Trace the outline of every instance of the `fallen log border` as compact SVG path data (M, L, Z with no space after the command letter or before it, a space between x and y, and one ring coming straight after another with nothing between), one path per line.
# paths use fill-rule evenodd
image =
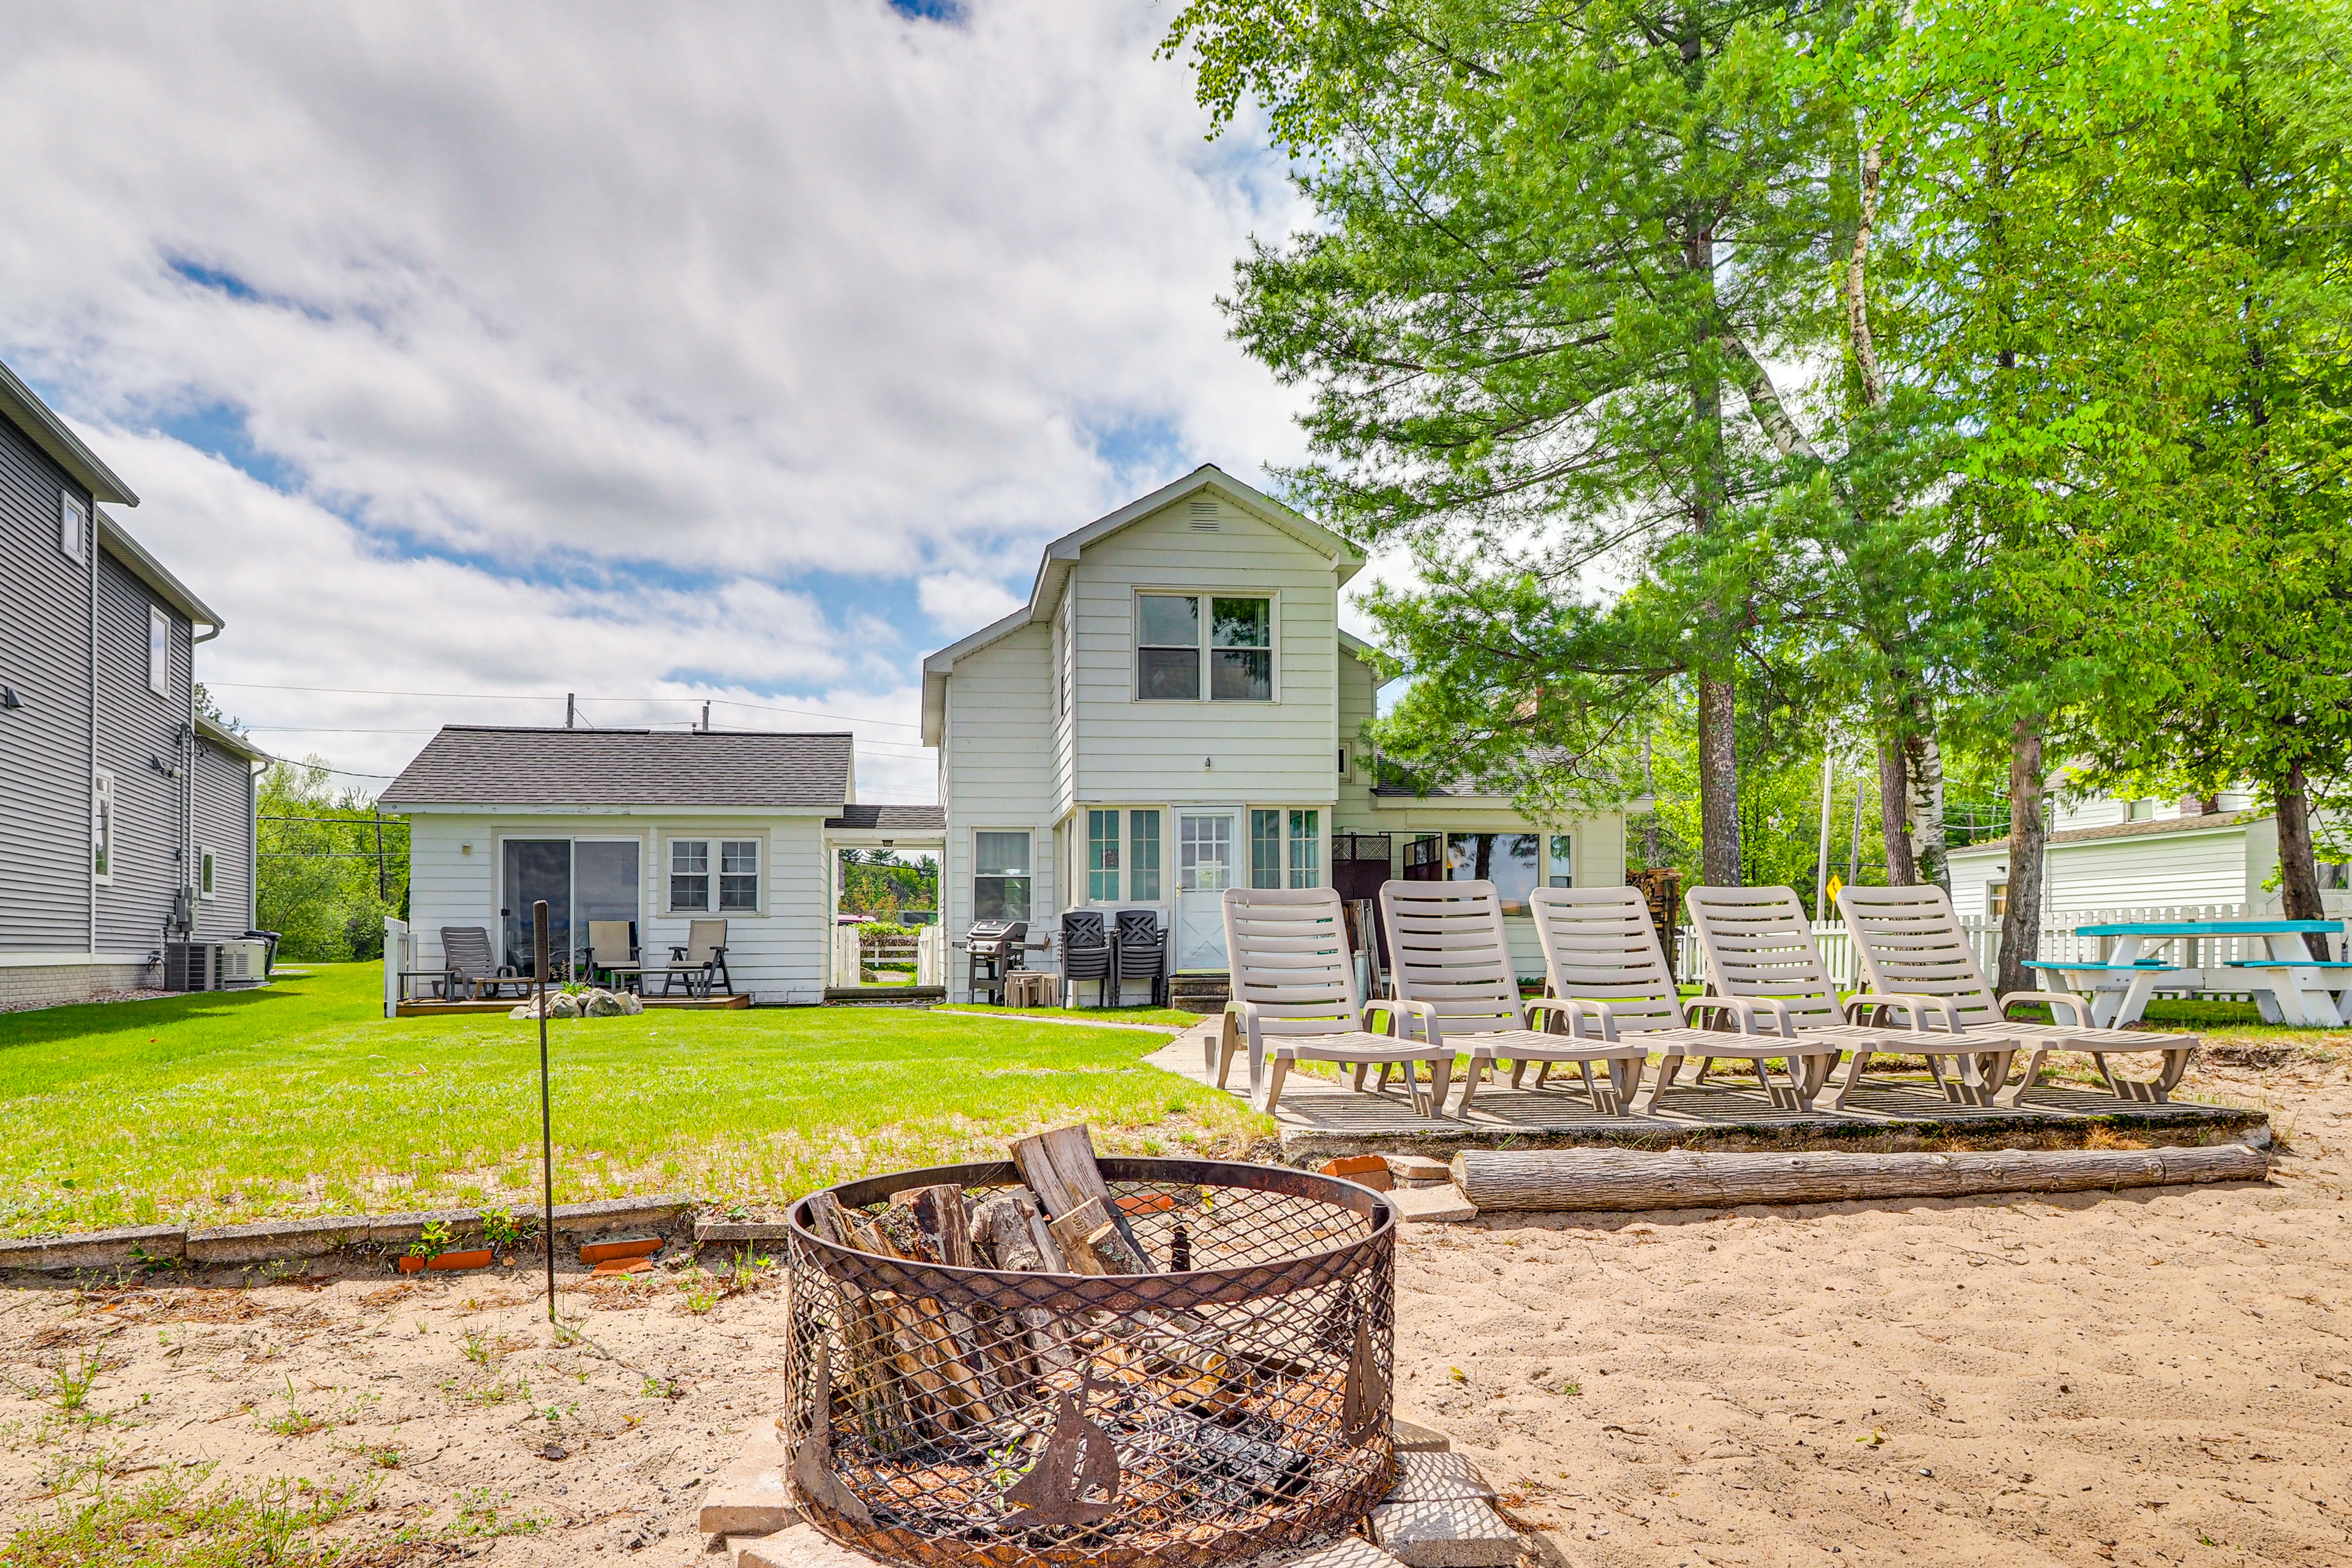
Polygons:
M1460 1152L1451 1163L1456 1187L1480 1211L1630 1211L1822 1203L1899 1197L1949 1197L2008 1192L2062 1192L2267 1179L2270 1161L2263 1150L2234 1142L2185 1148L1967 1151L1897 1153L1644 1152L1613 1149Z

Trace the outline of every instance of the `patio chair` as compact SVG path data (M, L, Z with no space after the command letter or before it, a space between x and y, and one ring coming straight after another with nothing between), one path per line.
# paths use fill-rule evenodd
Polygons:
M2087 1052L2108 1088L2119 1099L2166 1103L2201 1040L2196 1036L2094 1027L2088 998L2069 993L2014 992L1996 998L1944 889L1931 886L1844 889L1838 900L1870 990L1918 1001L1927 1026L1968 1037L2018 1036L2032 1051L2021 1076L2013 1086L1993 1079L1994 1103L2013 1109L2037 1078L2042 1062L2052 1049ZM2153 1080L2121 1079L2108 1066L2108 1054L2161 1054L2159 1075ZM2009 1006L2020 1003L2049 1005L2054 1021L2049 1026L2008 1020ZM2009 1057L2000 1058L2004 1078Z
M588 922L589 942L584 956L583 969L591 984L595 984L600 973L611 976L613 984L642 990L642 965L639 961L635 921L592 921Z
M1205 1040L1206 1066L1223 1089L1234 1058L1246 1047L1253 1098L1264 1083L1264 1111L1274 1114L1289 1068L1298 1061L1327 1061L1354 1068L1354 1090L1361 1092L1368 1068L1383 1068L1380 1093L1387 1089L1387 1068L1403 1066L1406 1089L1418 1113L1442 1119L1454 1050L1441 1040L1431 1005L1393 999L1367 1003L1359 995L1338 897L1331 889L1226 889L1222 908L1232 990L1219 1034ZM1407 1013L1422 1019L1433 1037L1414 1042L1398 1027ZM1423 1101L1412 1064L1428 1063L1431 1089ZM1373 1016L1387 1015L1388 1034L1368 1032Z
M1076 1007L1076 986L1088 979L1097 984L1097 1006L1105 1005L1106 994L1112 984L1113 954L1105 917L1100 910L1066 910L1060 915L1059 938L1062 1005Z
M1638 1088L1647 1047L1580 1036L1572 1026L1573 1005L1558 998L1521 998L1497 890L1491 881L1408 882L1391 879L1379 889L1381 923L1385 931L1396 995L1431 1006L1423 1026L1430 1040L1466 1051L1470 1058L1455 1115L1466 1115L1481 1081L1505 1058L1512 1061L1511 1088L1517 1089L1529 1062L1542 1063L1537 1084L1541 1089L1553 1064L1570 1061L1580 1068L1587 1095L1598 1112L1625 1115ZM1570 1024L1557 1032L1543 1032L1535 1020L1546 1014ZM1591 1068L1596 1060L1608 1065L1609 1087L1597 1086Z
M1792 889L1696 887L1684 900L1701 948L1711 991L1747 1001L1786 1038L1804 1038L1853 1054L1850 1066L1832 1108L1842 1109L1876 1052L1885 1051L1921 1056L1948 1100L1962 1104L1989 1105L2018 1043L1993 1034L1962 1042L1927 1026L1927 1004L1921 999L1862 992L1843 999L1829 975L1801 905ZM1860 1024L1865 1014L1880 1021L1891 1011L1907 1026Z
M1122 1005L1125 983L1132 979L1148 981L1150 1005L1165 1007L1168 1004L1168 935L1152 909L1131 909L1116 912L1113 939L1112 1005Z
M1771 1103L1783 1110L1810 1109L1838 1059L1839 1049L1822 1040L1791 1040L1776 1029L1760 1028L1755 1005L1734 996L1680 997L1664 956L1646 897L1638 887L1537 889L1530 893L1530 905L1545 961L1549 993L1573 1009L1579 1032L1662 1054L1648 1097L1637 1109L1650 1115L1675 1088L1685 1059L1696 1057L1700 1064L1690 1087L1702 1087L1717 1058L1748 1061ZM1766 1063L1780 1058L1789 1083L1772 1083ZM1715 1017L1719 1028L1695 1027L1693 1015Z
M676 984L684 980L689 995L710 996L715 991L730 995L734 994L727 965L729 921L722 919L692 919L687 942L669 947L670 963L665 966L664 995L670 994Z
M513 967L498 965L486 927L442 927L439 932L445 970L444 999L457 1000L458 988L465 987L467 1000L485 1000L485 992L494 998L510 987L527 995L529 984Z

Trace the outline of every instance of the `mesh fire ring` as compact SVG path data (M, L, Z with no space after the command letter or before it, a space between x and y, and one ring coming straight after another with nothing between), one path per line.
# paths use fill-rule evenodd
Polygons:
M784 1430L794 1496L810 1523L851 1550L908 1565L1202 1568L1339 1536L1387 1494L1393 1479L1394 1209L1382 1195L1354 1184L1286 1168L1208 1161L1112 1157L1098 1163L1129 1238L1156 1272L1097 1276L940 1263L845 1245L820 1235L813 1194L792 1209ZM910 1222L891 1195L920 1188L957 1188L956 1219L1014 1237L996 1251L1015 1254L1028 1194L1009 1163L904 1172L827 1189L846 1214L876 1223L887 1247Z

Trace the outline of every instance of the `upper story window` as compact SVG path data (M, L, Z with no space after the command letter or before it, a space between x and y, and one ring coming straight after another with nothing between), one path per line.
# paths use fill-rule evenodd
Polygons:
M1273 700L1272 599L1265 597L1158 594L1138 595L1137 670L1139 700L1234 700L1265 701Z
M169 696L169 679L171 620L160 606L150 605L147 679L151 689L159 696Z
M1030 834L1024 831L982 831L974 833L974 919L985 921L1026 921L1031 918Z
M68 557L77 562L83 561L88 521L87 512L80 500L69 493L62 497L59 540L60 551Z

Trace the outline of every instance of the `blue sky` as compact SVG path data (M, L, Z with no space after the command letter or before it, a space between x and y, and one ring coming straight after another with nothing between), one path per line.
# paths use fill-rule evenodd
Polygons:
M310 5L298 21L243 6L19 7L1 74L0 163L10 168L13 244L0 247L0 351L143 497L123 520L230 621L199 671L267 746L363 773L395 768L440 721L558 721L570 690L596 721L686 723L711 699L720 725L855 727L866 798L928 800L932 779L915 734L919 657L1004 612L1027 587L1040 543L1206 460L1247 479L1297 455L1294 396L1239 355L1212 302L1249 240L1302 224L1278 163L1247 133L1210 144L1183 66L1151 58L1168 5L847 0L834 6Z

